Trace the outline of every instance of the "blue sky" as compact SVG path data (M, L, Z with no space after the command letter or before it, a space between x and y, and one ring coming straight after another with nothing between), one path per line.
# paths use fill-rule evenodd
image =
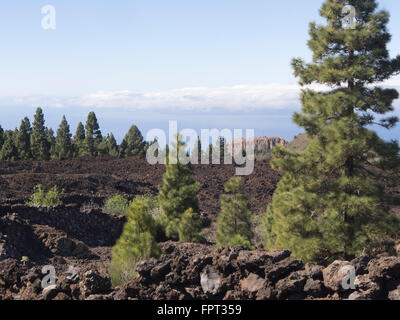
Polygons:
M44 108L48 125L56 128L65 113L74 132L77 121L84 121L88 111L95 110L104 134L112 131L120 139L132 124L137 124L145 134L150 128L167 128L169 120L179 120L179 128L254 128L258 136L279 136L290 139L301 130L291 123L291 114L299 108L297 82L292 73L290 62L293 57L311 58L306 44L309 21L319 20L318 12L323 0L283 0L279 1L261 0L76 0L2 0L0 4L0 38L2 42L0 53L0 108L2 112L0 123L4 128L15 128L23 116L32 115L37 105ZM393 35L390 47L392 55L400 54L400 0L380 0L380 6L390 11L392 16L389 27ZM41 8L45 5L53 5L56 10L56 30L43 30ZM384 137L398 139L399 129L389 133L384 133ZM391 85L400 87L400 81L397 77Z

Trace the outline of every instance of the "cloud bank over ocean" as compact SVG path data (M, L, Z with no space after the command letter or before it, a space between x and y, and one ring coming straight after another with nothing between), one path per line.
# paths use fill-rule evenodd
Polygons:
M301 109L299 98L301 87L296 84L283 84L273 83L257 85L239 85L214 88L206 87L196 87L162 91L140 92L129 90L95 92L75 97L67 96L57 96L35 95L16 97L0 97L0 107L3 117L3 127L12 129L19 125L19 120L26 116L32 117L35 108L39 106L45 109L47 123L54 128L58 126L61 116L65 113L70 123L73 132L78 121L85 121L87 112L95 111L101 123L104 132L112 132L121 139L131 124L136 124L145 132L153 128L167 128L169 120L177 120L182 128L193 128L197 130L204 128L243 128L256 129L256 136L279 136L289 140L302 130L291 122L292 113ZM399 139L400 128L392 131L379 130L385 139ZM397 88L400 92L400 76L383 84L384 87ZM395 114L400 116L400 99L394 103L396 109ZM313 85L312 89L323 90L327 88Z
M0 97L0 107L21 106L39 106L52 108L73 107L96 108L113 108L143 110L172 110L199 111L227 110L234 111L269 110L286 110L300 107L299 96L301 88L298 84L286 84L273 83L257 85L239 85L214 88L206 87L196 87L162 91L138 92L130 90L112 91L102 91L91 93L76 97L61 97L41 95L36 95L20 97ZM382 84L386 87L392 87L400 90L400 77ZM320 86L312 86L313 89L325 89ZM397 100L396 105L400 106Z
M297 85L267 84L265 85L241 85L215 88L201 87L186 88L164 91L138 92L129 90L113 91L101 91L88 94L77 97L60 97L41 95L36 95L21 97L0 97L0 107L15 105L19 106L24 105L30 106L39 105L46 107L69 107L116 108L142 110L169 110L173 109L189 111L194 110L212 111L214 109L228 109L232 111L246 110L251 109L286 109L288 106L293 107L299 104L298 101L299 87Z

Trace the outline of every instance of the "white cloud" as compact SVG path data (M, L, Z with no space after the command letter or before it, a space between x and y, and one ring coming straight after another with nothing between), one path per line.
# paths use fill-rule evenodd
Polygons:
M164 91L141 92L129 91L101 91L77 97L57 97L37 95L33 96L14 98L0 98L0 106L22 105L50 107L79 107L102 108L114 108L134 110L190 110L207 111L220 109L233 111L252 110L281 110L299 108L300 104L299 100L300 86L293 84L283 84L274 83L259 85L240 85L215 88L203 87L186 88ZM400 89L400 77L386 82L384 86ZM324 86L313 86L314 89L324 90ZM396 107L400 104L396 102Z
M281 109L290 106L298 105L298 98L299 90L298 86L293 85L269 84L267 85L240 85L228 87L213 88L203 87L186 88L167 91L141 93L129 91L105 92L99 92L81 97L76 101L77 105L88 107L104 107L109 108L114 107L134 109L165 109L200 110L223 109L237 110L256 109Z
M264 85L241 85L215 88L201 87L186 88L164 91L138 92L125 90L126 91L101 91L77 97L62 97L39 95L16 97L0 97L0 107L21 106L66 107L114 108L145 110L195 110L204 111L218 109L228 109L233 111L261 109L274 109L279 110L287 108L299 107L299 94L300 90L297 85L273 84L266 84Z

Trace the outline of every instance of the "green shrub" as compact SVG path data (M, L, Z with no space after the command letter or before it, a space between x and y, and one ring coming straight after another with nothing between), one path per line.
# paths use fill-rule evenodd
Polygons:
M116 194L108 199L105 203L103 210L104 213L115 215L126 215L126 212L129 206L129 201L125 198L122 196L118 194Z
M132 202L127 211L127 221L124 227L123 232L112 251L112 258L110 266L110 276L114 287L122 285L135 277L136 273L134 269L136 264L141 261L153 257L158 258L161 252L159 247L155 240L156 229L156 225L151 213L155 208L156 203L147 197L138 197Z
M49 208L56 207L62 205L62 201L61 198L64 194L64 190L59 191L56 185L52 188L46 193L42 185L40 184L34 187L34 193L31 195L30 200L26 204L32 207L44 207Z

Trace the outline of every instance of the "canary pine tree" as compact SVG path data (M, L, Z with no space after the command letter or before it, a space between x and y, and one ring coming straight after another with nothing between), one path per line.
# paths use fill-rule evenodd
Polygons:
M46 128L46 132L47 140L49 148L49 153L50 159L55 159L56 157L56 138L54 135L54 130L51 128Z
M13 161L18 160L18 151L16 147L16 137L15 139L16 134L13 130L8 130L4 132L4 142L0 151L0 160L9 161Z
M144 155L145 153L145 148L146 144L142 135L142 134L136 125L132 125L129 130L127 134L125 135L122 146L124 156L140 155Z
M136 197L127 210L127 221L125 225L121 236L115 245L112 250L112 258L110 266L110 272L113 286L121 285L130 280L136 275L134 268L139 261L151 258L159 258L161 251L155 239L156 227L155 222L151 214L155 207L157 202L145 197Z
M73 139L74 155L75 157L79 157L85 154L84 148L85 138L86 138L84 126L83 126L82 122L79 122L77 127L76 132Z
M174 239L179 239L179 225L185 212L191 208L195 213L199 213L197 194L200 189L200 185L194 181L192 176L194 172L193 167L190 162L188 164L184 164L180 161L181 157L179 155L186 152L186 144L182 141L180 136L176 135L176 139L172 144L172 148L167 158L166 171L163 177L163 185L160 190L158 198L162 213L158 218L160 223L164 228L167 236ZM181 234L185 233L181 229ZM185 224L184 222L181 227Z
M94 112L90 112L88 115L85 127L86 131L86 135L84 143L84 154L88 156L92 156L92 157L97 155L97 147L99 143L101 143L102 139L103 139L98 122L97 118Z
M399 97L395 89L385 89L376 85L400 72L400 56L394 59L389 58L387 45L391 38L387 28L390 13L377 10L376 0L326 0L320 11L322 17L326 19L326 24L318 25L314 22L310 24L310 38L308 45L313 53L312 63L306 63L301 59L294 59L292 65L303 89L301 94L302 112L294 115L293 120L314 139L303 153L296 153L280 148L274 148L272 166L286 173L277 188L264 220L266 229L265 247L270 248L290 248L295 256L308 260L318 258L349 258L369 248L379 239L392 235L399 230L399 222L390 216L386 204L384 191L379 182L381 173L388 174L399 167L399 149L397 141L385 142L367 126L375 124L391 129L399 120L394 117L383 117L387 113L393 111L392 102ZM348 28L343 22L346 16L344 6L354 6L356 13L354 28ZM321 84L330 89L318 91L303 87L312 84Z
M251 220L251 216L252 214L248 197L242 193L243 189L243 185L241 177L232 177L225 185L225 190L228 194L221 195L221 211L218 217L218 222L216 238L218 246L227 246L244 245L250 247L253 236Z
M19 156L18 157L19 159L26 160L31 159L32 155L31 152L30 139L32 132L30 121L26 116L21 122L21 124L16 137L17 141L16 142Z
M113 134L111 133L107 141L107 147L109 155L113 157L118 157L118 147L117 143Z
M50 145L48 141L48 132L44 124L45 124L44 116L42 108L37 108L34 118L30 144L31 146L31 152L34 160L48 160L50 157Z
M73 147L71 139L72 136L70 132L70 128L65 116L66 115L64 115L57 131L56 141L55 148L55 157L61 159L68 159L72 157L73 155Z

